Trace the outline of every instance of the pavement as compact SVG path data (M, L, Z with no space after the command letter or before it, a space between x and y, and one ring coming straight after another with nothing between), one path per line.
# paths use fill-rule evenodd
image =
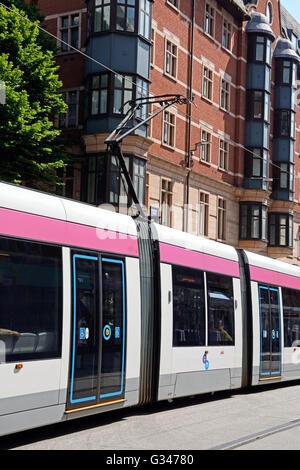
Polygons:
M257 387L244 391L225 392L175 400L171 403L163 402L138 408L126 409L74 420L0 438L0 450L85 450L120 451L167 450L171 451L232 450L300 450L300 381L290 383Z

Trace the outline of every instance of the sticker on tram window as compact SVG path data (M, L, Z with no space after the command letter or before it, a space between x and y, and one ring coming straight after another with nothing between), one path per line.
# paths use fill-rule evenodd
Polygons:
M81 340L85 339L85 328L80 328L80 340Z
M115 338L120 338L120 327L116 327L115 330Z
M111 327L109 325L105 325L103 329L103 336L106 341L110 339L111 335Z

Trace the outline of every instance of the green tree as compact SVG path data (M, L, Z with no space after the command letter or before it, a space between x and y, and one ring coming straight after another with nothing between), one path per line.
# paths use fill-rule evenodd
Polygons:
M53 50L46 49L44 39L41 35L39 28L19 16L15 12L19 12L25 17L28 13L33 21L37 21L38 11L34 3L26 8L19 10L6 0L6 4L15 10L13 13L0 5L0 80L5 84L5 104L0 105L0 179L33 187L54 187L57 182L56 170L64 166L71 158L64 152L64 143L60 137L60 131L53 126L53 117L66 111L66 105L58 91L61 86L58 75L58 67L55 62ZM19 6L24 5L22 0L15 0Z

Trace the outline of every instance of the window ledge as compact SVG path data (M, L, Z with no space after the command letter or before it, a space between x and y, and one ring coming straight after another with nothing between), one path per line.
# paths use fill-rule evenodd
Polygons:
M207 161L200 158L199 159L199 163L203 163L205 165L210 167L211 165L211 161Z
M228 109L224 108L220 105L219 108L221 111L227 114L230 114L230 109L226 110Z
M176 84L177 82L177 76L175 77L170 74L169 74L165 71L164 70L164 75L168 78L175 82Z
M179 14L179 8L174 5L167 0L165 1L167 2L165 2L167 6L168 6L178 14Z
M225 52L231 56L233 55L232 51L233 50L229 49L221 44L221 49Z
M161 146L164 147L169 150L174 151L175 151L175 146L168 145L167 143L161 142Z
M201 93L201 98L208 103L212 105L213 105L213 100L208 98L202 94Z

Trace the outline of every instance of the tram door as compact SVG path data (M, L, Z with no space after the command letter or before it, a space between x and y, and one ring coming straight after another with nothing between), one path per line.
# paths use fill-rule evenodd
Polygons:
M125 351L125 290L124 261L95 256L79 254L72 254L73 270L73 310L70 378L68 394L68 409L81 408L85 406L99 405L103 403L123 399L124 395Z
M279 376L281 373L281 352L280 317L279 290L276 288L271 288L263 286L259 286L260 318L260 326L261 330L260 335L261 339L260 362L260 378L266 378L274 376Z

